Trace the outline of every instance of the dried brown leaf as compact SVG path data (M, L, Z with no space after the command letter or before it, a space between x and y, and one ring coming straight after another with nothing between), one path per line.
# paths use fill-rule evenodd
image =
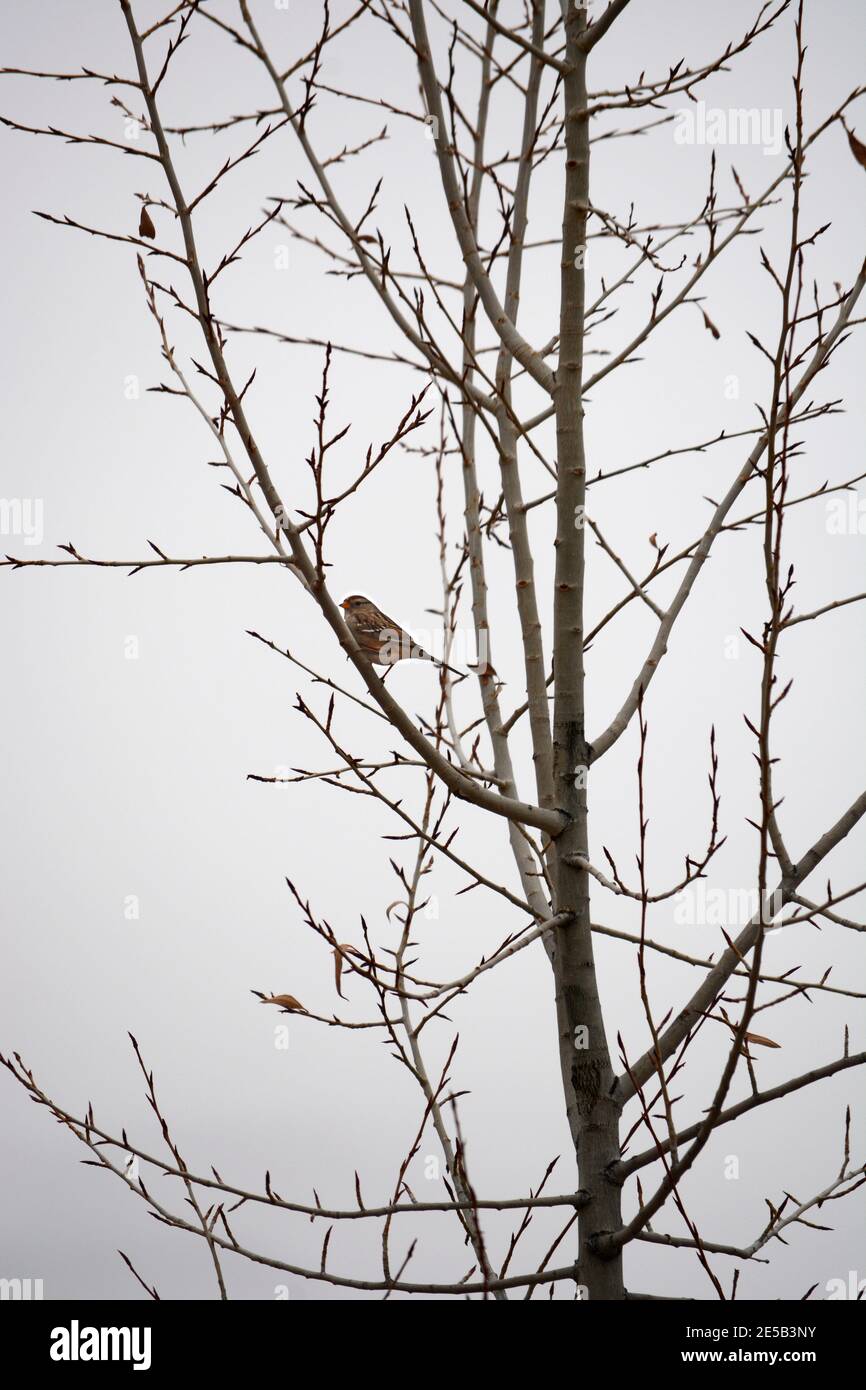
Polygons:
M758 1034L747 1032L744 1036L744 1041L772 1048L781 1048L780 1044L769 1038Z
M862 167L866 168L866 144L862 143L846 126L846 132L848 136L849 145L853 155L856 160Z
M287 994L280 994L271 996L261 999L262 1003L275 1005L289 1012L308 1012L304 1006L293 995Z
M345 998L341 989L341 981L344 958L345 955L350 954L361 957L361 953L349 943L337 943L334 948L335 981L337 993L341 998Z

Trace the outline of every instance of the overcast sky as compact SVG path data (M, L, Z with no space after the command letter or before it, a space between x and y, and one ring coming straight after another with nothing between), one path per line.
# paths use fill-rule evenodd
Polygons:
M293 707L297 690L322 713L324 689L246 634L252 628L359 694L360 682L300 586L276 566L231 566L187 571L36 570L0 573L3 757L1 1051L18 1050L53 1098L156 1151L160 1143L126 1034L136 1034L189 1167L261 1189L266 1168L282 1196L351 1205L357 1169L366 1202L387 1201L422 1114L421 1096L374 1031L345 1032L292 1018L288 1051L275 1047L276 1016L250 990L292 992L311 1010L369 1019L374 1002L357 978L336 998L330 952L306 927L284 880L288 875L343 942L360 944L362 915L382 951L398 937L385 911L400 893L388 859L411 865L414 847L381 838L400 829L381 807L318 783L277 788L246 776L334 766L334 755ZM48 224L33 209L121 234L136 232L140 195L168 197L156 163L0 128L5 284L0 451L1 551L48 559L67 541L93 558L144 559L150 540L172 555L265 553L251 517L220 485L212 439L187 402L147 392L166 377L130 247ZM744 715L757 711L760 661L739 630L758 630L765 608L758 530L720 537L648 698L649 881L663 889L707 839L709 729L716 727L725 846L705 886L732 895L755 885L757 781ZM590 475L754 426L768 397L768 367L746 334L776 341L778 304L759 252L782 258L788 229L782 206L769 210L701 285L716 339L694 305L676 312L635 363L612 374L592 395L587 418ZM115 1252L123 1248L164 1299L210 1296L216 1291L203 1242L160 1227L119 1182L78 1163L87 1154L5 1076L0 1084L0 1277L42 1278L46 1297L144 1297ZM438 1074L456 1028L461 1039L452 1074L479 1196L524 1195L560 1153L550 1190L568 1191L574 1179L559 1073L550 966L540 945L484 978L428 1038L430 1071ZM373 104L320 93L308 133L323 158L387 132L387 138L331 171L350 217L358 219L382 176L375 216L397 266L413 268L406 204L428 264L452 282L462 277L425 125L380 110L376 98L423 115L411 53L382 24L366 19L327 47L321 81ZM863 790L865 670L862 609L855 604L785 635L779 673L796 682L775 723L782 827L796 859ZM706 1239L751 1242L785 1191L804 1199L833 1181L841 1162L845 1106L864 1094L855 1070L717 1133L682 1189ZM430 630L441 601L431 460L398 451L339 515L329 536L332 593L365 592L414 631ZM322 253L273 224L215 286L216 310L225 321L387 354L406 349L368 285L335 277ZM751 447L743 438L593 487L589 511L636 575L652 565L651 533L677 550L696 538ZM274 479L293 507L306 507L322 350L231 334L235 379L257 373L246 402ZM600 92L713 58L750 26L757 4L634 0L591 61L590 88ZM591 163L595 205L644 225L685 221L704 202L712 147L678 141L682 118L636 139L597 140ZM717 147L720 207L737 200L730 164L754 197L782 170L778 131L792 120L793 27L790 16L698 92L709 109L763 112L761 140ZM46 71L132 72L126 27L113 1L9 0L0 9L2 63ZM274 104L265 71L214 26L196 20L160 95L167 125L205 124ZM807 262L825 300L855 279L866 245L866 180L837 125L816 144L804 195L807 231L832 221ZM785 558L796 563L795 603L803 612L863 590L866 493L860 483L840 529L824 499L793 509L785 526ZM398 365L336 352L331 377L332 429L352 425L333 461L335 491L393 429L423 378ZM742 1269L741 1297L793 1298L863 1266L861 1192L772 1250L772 1263ZM457 977L525 920L500 899L458 894L466 878L441 862L431 883L437 913L417 926L419 972L431 979ZM276 197L314 182L296 137L277 133L199 209L202 254L211 268ZM759 1015L759 1027L781 1045L756 1059L762 1086L809 1069L864 1045L863 1000L820 994ZM798 495L862 470L864 346L855 334L811 393L847 409L804 430L791 485ZM806 128L813 129L863 78L866 12L859 0L807 5ZM127 118L99 83L50 84L4 75L0 111L17 121L131 141ZM653 640L653 614L631 603L587 656L589 737L608 725ZM630 729L593 774L591 856L608 849L631 878L636 844L635 731ZM803 925L768 938L766 964L866 991L859 935ZM609 1036L637 1055L648 1043L631 949L603 937L595 943ZM509 553L489 549L493 638L506 711L520 703L521 660ZM674 1295L714 1296L693 1255L629 1246L626 1286ZM323 1228L281 1213L238 1214L246 1243L298 1264L318 1265ZM458 1279L470 1264L453 1217L399 1227L395 1252L420 1235L413 1278ZM316 0L252 4L282 69L311 47L323 17ZM538 345L558 328L557 247L529 254L519 326ZM449 812L462 853L516 889L504 824L463 806ZM179 174L189 197L251 139L250 128L178 142ZM231 1296L270 1299L284 1282L294 1298L365 1297L227 1258ZM717 1023L703 1031L684 1087L683 1122L699 1115L721 1069L726 1031ZM616 354L647 316L655 276L636 279L589 347ZM378 1278L378 1227L354 1221L332 1235L331 1268ZM667 900L649 918L656 939L701 956L724 948L719 925L682 924ZM534 183L529 240L559 236L562 155L543 164ZM396 733L343 700L335 728L365 758L399 745ZM657 1015L681 1008L698 981L691 968L657 956L649 967ZM816 896L863 880L862 826L807 885ZM417 662L394 671L388 686L412 714L432 711L438 686L432 668ZM586 611L591 624L627 591L622 573L592 546ZM549 637L553 562L551 513L531 513L540 599ZM490 121L492 156L516 151L521 117L513 93L498 88ZM617 245L591 243L590 297L630 264ZM450 556L462 538L460 462L449 456L446 481ZM597 892L592 911L606 925L636 931L637 907ZM438 1147L427 1134L408 1178L419 1200L445 1195L423 1164ZM517 1267L532 1269L558 1227L538 1216ZM168 326L186 365L205 350L177 311ZM298 228L342 251L338 234L308 209L291 214ZM529 453L520 460L525 496L545 493L551 480ZM532 797L527 730L514 738L522 795ZM483 444L481 482L488 502L499 494L495 455ZM418 808L423 779L403 772L388 787ZM151 274L186 291L182 266L152 258ZM471 109L477 68L460 53L457 82ZM158 246L179 245L170 214L154 207ZM489 1225L494 1263L504 1257L512 1222ZM457 695L462 723L478 717L477 697L469 681ZM437 63L445 70L448 30L430 9ZM615 111L598 119L594 136L637 123ZM536 389L520 384L517 405L528 415L544 404ZM862 1103L854 1107L854 1158L866 1141ZM481 229L488 246L499 229L492 200ZM159 1178L158 1194L183 1210L182 1194ZM164 8L136 0L142 29ZM866 140L866 104L848 114ZM349 0L333 0L334 22L351 13ZM205 6L236 23L236 4ZM841 910L862 919L862 895ZM735 514L759 506L755 487ZM656 1229L683 1230L667 1212Z

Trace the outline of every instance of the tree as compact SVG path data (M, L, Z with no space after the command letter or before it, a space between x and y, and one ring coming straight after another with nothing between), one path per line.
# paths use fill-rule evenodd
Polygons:
M775 730L811 658L789 635L866 598L842 591L802 609L793 590L801 568L787 539L791 511L845 498L859 479L842 458L811 469L815 435L841 407L824 392L825 374L857 325L866 263L827 270L821 256L829 216L810 204L808 176L828 141L846 133L855 162L866 158L846 119L864 86L807 124L805 0L762 4L745 31L709 60L674 62L661 77L622 71L609 91L591 77L622 25L638 36L650 21L637 0L588 5L362 0L335 15L325 0L316 43L290 55L274 15L244 0L235 9L186 0L146 27L129 0L119 0L132 68L123 72L3 70L7 77L102 84L137 133L127 141L2 118L10 129L125 154L148 171L135 234L41 212L60 227L132 248L167 373L155 390L191 403L214 441L227 488L266 539L263 551L174 556L152 541L149 555L96 559L69 542L60 558L7 557L7 568L110 566L124 571L273 563L332 636L333 663L320 672L269 636L251 633L313 681L296 703L328 765L258 780L324 783L385 806L410 857L391 859L399 896L357 944L342 940L291 872L289 888L299 916L333 955L336 993L366 985L373 1017L313 1012L281 989L258 997L309 1026L379 1029L423 1095L421 1121L386 1202L341 1209L250 1190L188 1168L172 1136L145 1059L132 1042L169 1150L165 1159L54 1100L20 1058L3 1059L10 1073L165 1223L204 1239L225 1297L224 1252L349 1289L507 1297L510 1291L610 1300L644 1296L628 1287L623 1255L635 1241L681 1246L699 1259L713 1297L737 1292L714 1257L745 1261L866 1180L866 1169L853 1158L847 1112L840 1172L810 1199L773 1194L766 1224L745 1247L701 1234L683 1187L713 1135L738 1118L863 1064L846 1040L817 1065L768 1086L759 1081L761 1051L781 1046L756 1025L758 1013L788 1003L864 996L822 973L803 979L793 946L779 969L768 961L767 940L795 941L797 927L864 930L837 909L866 886L810 888L808 882L866 813L864 791L808 842L793 847L780 804L809 793L791 774ZM753 858L751 881L722 891L706 888L725 847L716 727L708 728L710 823L705 846L659 888L649 861L651 716L658 674L699 596L725 576L706 562L733 536L746 535L761 566L742 633L754 670L747 719L757 776L748 824L734 833ZM566 1192L546 1193L552 1166L529 1196L486 1199L472 1182L458 1108L456 1035L449 1031L443 1066L428 1061L474 982L540 942L550 961L562 1090L571 1142ZM401 455L429 462L437 478L435 531L442 576L437 700L420 722L360 647L329 584L334 521L348 514L371 529L364 501L373 474L395 468ZM747 329L756 411L741 429L709 427L696 445L671 432L665 447L611 469L594 414L621 410L646 349L670 350L669 321L692 308L687 332L718 342L719 270L744 246L760 262L773 302ZM372 351L363 336L305 338L292 324L240 325L223 318L221 290L259 239L277 227L320 252L330 276L362 281L394 334L390 354ZM387 135L364 125L353 145L327 157L315 132L323 99L376 108L423 131L451 241L430 246L418 210L406 208L404 229L377 222L383 180L360 173ZM256 382L235 365L234 342L247 332L322 353L306 489L281 487L256 423ZM770 180L755 194L715 145L769 142L768 109L707 111L702 91L780 30L793 37L794 95ZM435 871L449 865L510 920L501 942L452 979L431 977L418 954ZM706 194L688 214L636 210L622 187L610 211L590 172L615 139L649 142L663 183L671 149L705 144ZM254 155L291 144L306 163L296 194L278 196L216 256L202 250L213 198ZM260 77L263 106L231 117L205 110L197 123L172 123L172 78L214 37ZM333 482L346 427L332 425L338 364L357 355L380 364L386 425L356 471ZM267 1203L327 1223L319 1269L276 1260L235 1237L231 1206ZM396 1217L453 1212L474 1259L448 1283L413 1278L414 1243L392 1256ZM415 107L345 91L327 74L331 52L362 38L416 74L421 96ZM630 740L637 759L627 792L617 771L619 805L636 804L636 862L630 875L605 847L611 824L589 817L604 758ZM613 1036L593 939L626 943L639 1011L626 1036ZM488 573L507 582L497 552L509 555L524 684L516 702L499 669L500 636L490 615ZM382 1221L382 1277L328 1269L331 1228L357 1219ZM603 483L625 477L619 496L651 524L651 564L624 555L593 505ZM688 494L656 511L651 480L674 458L725 455L741 450L725 484L687 477ZM675 902L716 934L710 959L651 934L652 911ZM428 1127L437 1133L447 1175L443 1199L419 1202L410 1176ZM534 1214L553 1207L562 1222L538 1266L512 1273L514 1251ZM546 294L531 319L550 322L547 341L529 334L519 308L530 256L547 265ZM354 750L342 731L350 705L401 744L369 756ZM180 173L183 146L208 137L222 146L197 193ZM493 877L470 839L482 822L508 840L514 866ZM698 984L660 999L649 978L656 955L688 965ZM174 1210L129 1158L180 1179L194 1215ZM586 655L612 632L626 633L628 683L615 694L623 648L606 672ZM723 489L685 544L666 541L710 486ZM622 587L594 621L597 560L614 566ZM505 1228L493 1210L518 1215L502 1259L490 1250ZM738 910L711 915L709 892L737 893ZM455 528L446 505L460 476L463 514ZM557 189L561 228L550 219L542 178ZM608 925L616 898L629 905L628 929ZM651 1229L660 1212L677 1216L681 1235ZM353 668L347 682L336 663L340 647ZM175 347L191 323L198 345ZM461 645L467 613L474 652ZM208 105L203 66L195 92Z

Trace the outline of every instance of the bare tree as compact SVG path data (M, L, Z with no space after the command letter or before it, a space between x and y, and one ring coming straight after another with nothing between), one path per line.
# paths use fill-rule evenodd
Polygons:
M841 1168L810 1198L773 1194L766 1224L744 1248L701 1233L687 1206L682 1182L720 1127L866 1062L846 1041L824 1063L771 1087L758 1082L759 1050L778 1045L756 1024L761 1011L817 996L862 1000L825 972L805 980L794 958L775 972L766 962L765 938L806 922L838 932L866 930L842 905L866 887L808 884L866 813L865 790L811 844L789 845L780 811L777 711L793 687L777 670L789 631L866 597L834 593L812 612L794 602L795 560L784 530L790 510L847 494L859 479L841 460L820 484L804 466L814 427L841 409L823 388L827 370L858 325L866 262L824 289L809 264L830 219L809 205L807 176L827 140L844 137L860 165L866 154L846 120L866 86L807 124L805 0L768 0L722 51L654 74L622 72L615 90L595 90L590 73L612 29L656 22L641 0L583 4L570 0L374 0L320 5L321 33L310 51L291 53L268 36L268 5L183 0L145 28L130 0L120 0L131 66L119 72L1 70L47 83L98 83L144 137L135 143L2 117L9 129L141 160L144 185L136 233L39 212L62 228L132 248L167 374L155 389L191 404L217 449L219 470L264 544L254 552L175 556L149 541L149 553L101 559L66 543L57 558L7 557L6 568L104 566L135 574L151 568L276 564L333 635L333 665L318 671L272 637L251 633L311 682L297 703L325 765L259 781L319 782L385 806L409 858L390 861L399 885L380 931L364 924L362 944L346 944L292 878L289 887L299 916L333 956L337 996L349 980L369 994L366 1015L315 1013L280 989L259 998L311 1027L378 1030L421 1090L421 1119L387 1201L338 1209L245 1188L187 1165L172 1137L147 1063L132 1042L167 1148L159 1155L54 1100L18 1055L2 1059L12 1076L164 1223L206 1242L223 1298L225 1253L350 1290L507 1298L512 1291L613 1300L651 1296L627 1290L623 1255L635 1240L685 1248L700 1260L712 1298L736 1295L720 1257L740 1265L866 1181L845 1117ZM752 910L707 960L652 935L652 910L697 890L724 847L715 729L709 733L709 827L703 849L688 849L677 881L656 887L648 858L649 792L645 775L652 687L712 551L744 531L760 549L763 617L744 637L755 654L755 700L746 714L757 772L750 838L754 861ZM552 969L561 1080L572 1147L564 1193L548 1193L552 1164L529 1195L490 1199L475 1190L460 1122L451 1008L479 978L541 943ZM743 245L761 262L776 301L773 337L748 336L767 368L753 423L610 468L586 447L585 418L609 379L625 401L629 369L663 340L663 326L682 310L694 332L720 335L706 297L716 266ZM329 588L329 529L338 513L363 512L367 480L408 453L430 465L437 480L435 531L442 578L437 699L420 723L369 659L377 653ZM705 84L782 27L792 34L793 104L777 174L757 193L709 151L705 197L677 219L601 207L590 174L597 146L633 137L665 157L673 122L695 116ZM348 322L343 343L307 336L294 324L227 323L219 306L223 279L272 226L319 250L330 277L366 280L371 302L393 325L393 352L375 354ZM696 537L677 549L652 533L652 564L622 553L594 516L589 492L618 477L638 507L637 486L674 457L727 453L732 443L743 452ZM232 365L232 338L251 333L323 355L305 489L283 497L256 427L256 387ZM381 181L359 171L378 156L382 112L428 136L438 202L451 223L450 265L436 270L416 211L401 229L377 223ZM499 946L447 981L423 968L423 909L442 862L510 920ZM212 198L264 144L296 145L307 167L297 191L239 216L237 237L215 261L200 249ZM261 107L226 117L204 107L199 124L171 125L172 76L202 41L220 40L261 79ZM627 735L637 748L636 773L622 803L637 807L634 873L593 854L588 791L597 764ZM347 481L332 482L343 429L330 423L340 364L356 354L380 364L384 437ZM362 33L416 73L420 99L415 108L337 88L327 72L332 47ZM313 1219L325 1227L319 1267L301 1267L246 1246L233 1215L259 1203ZM448 1283L412 1279L415 1244L392 1254L399 1216L448 1211L473 1254ZM613 1038L595 964L593 938L613 938L630 955L644 1022L641 1052ZM591 709L608 708L600 728L588 729L585 654L600 635L639 611L645 643L624 693L599 680ZM491 555L509 552L524 672L518 699L500 675L487 595ZM357 1220L382 1224L382 1272L377 1276L327 1266L331 1229ZM559 268L558 322L551 273L548 341L531 343L520 326L520 294L530 255ZM493 818L510 847L514 869L491 876L453 817ZM440 1142L448 1180L441 1200L420 1202L411 1188L411 1165L429 1128ZM339 715L350 706L401 739L397 750L371 757L347 747ZM359 130L355 143L329 155L316 141L316 106L324 99L344 102ZM518 1273L516 1250L534 1215L546 1208L561 1220L543 1261ZM687 997L651 997L649 962L658 955L688 965L696 982ZM622 580L620 598L591 621L588 543ZM204 187L184 186L177 150L197 139L220 145ZM548 226L543 198L527 236L541 168L559 190L562 226ZM695 1039L713 1035L714 1080L689 1071ZM173 1175L189 1202L181 1212L156 1191L150 1173ZM752 240L765 220L788 230L781 254ZM432 1067L426 1044L433 1032L448 1037L444 1066ZM630 931L606 924L614 898L630 905ZM177 325L196 327L199 356L175 347ZM553 583L538 581L542 545L555 546ZM448 486L462 478L463 516L448 517ZM629 294L637 326L621 335L616 312ZM660 1212L674 1216L681 1235L653 1230ZM467 626L474 640L471 662L457 640ZM525 727L532 752L525 768L518 744ZM505 1256L493 1253L511 1219ZM339 677L341 650L353 669Z

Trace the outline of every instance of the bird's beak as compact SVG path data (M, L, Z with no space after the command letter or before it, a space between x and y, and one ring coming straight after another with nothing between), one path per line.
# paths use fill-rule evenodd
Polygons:
M348 609L348 601L342 601L339 606L345 611Z

